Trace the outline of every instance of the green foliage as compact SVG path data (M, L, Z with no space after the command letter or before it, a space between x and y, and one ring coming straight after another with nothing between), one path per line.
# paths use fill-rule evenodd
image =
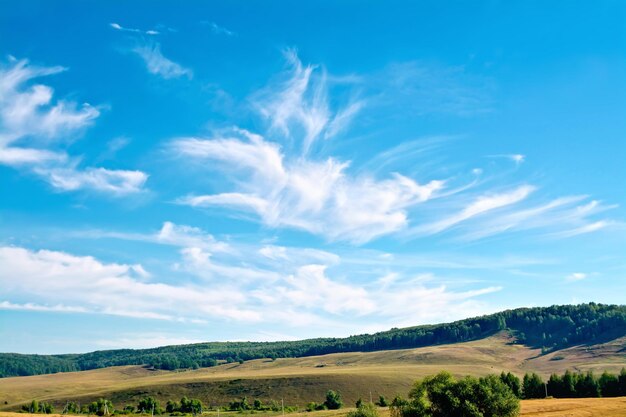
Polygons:
M54 408L51 404L44 402L39 403L37 400L32 400L30 404L22 406L22 411L30 413L35 413L50 414L54 413Z
M162 414L163 410L161 408L159 402L155 398L151 397L143 397L139 402L137 406L137 410L141 413L152 414L152 413L157 414Z
M167 413L171 413L175 412L180 409L180 405L178 402L170 400L168 400L166 404L166 411Z
M195 415L202 413L203 403L198 399L189 399L186 397L182 397L180 403L180 407L179 411L183 413L191 413Z
M497 375L492 375L482 378L466 377L457 381L448 372L442 372L434 376L428 377L416 382L410 392L408 402L396 396L391 405L391 417L448 417L452 416L475 417L510 417L519 415L519 400L505 383Z
M243 397L240 401L233 401L229 403L229 410L234 411L243 411L251 409L251 408L248 402L247 397Z
M346 417L379 417L378 410L374 404L368 403L362 403L357 409L348 413Z
M619 375L614 375L608 372L604 372L598 379L592 372L582 373L574 373L567 371L561 376L554 374L551 375L547 385L548 394L553 397L558 398L570 398L603 397L614 397L626 395L626 370L623 369Z
M363 401L362 398L358 398L355 404L356 408L358 408L362 406L363 405Z
M379 398L378 402L376 404L381 407L386 407L389 405L386 399L383 395L380 395Z
M528 399L545 398L546 394L544 382L540 376L534 373L528 374L528 373L524 375L523 382L523 398Z
M100 398L99 400L92 403L88 405L88 414L95 414L99 416L110 415L115 411L113 405L111 401L106 399Z
M77 403L72 401L67 403L64 409L64 413L71 414L76 414L80 413L80 410L78 405L77 404Z
M522 391L521 382L519 378L515 375L510 372L506 373L502 372L500 376L501 381L510 388L514 395L518 398L522 398Z
M0 354L0 377L33 375L38 374L84 370L123 365L145 365L160 369L170 370L214 366L220 362L233 362L264 358L302 357L342 352L371 351L390 349L411 348L447 343L455 343L479 339L508 328L516 334L520 342L533 347L541 348L544 353L581 343L588 343L626 335L626 305L583 304L509 310L494 314L457 321L452 323L420 326L341 338L325 338L285 342L214 342L136 350L130 349L99 351L83 354L57 355L27 355L8 353Z
M326 394L326 399L324 403L324 405L327 409L331 410L340 409L343 405L343 401L342 401L340 393L332 390L328 390Z
M310 412L314 411L318 411L327 409L327 407L323 404L319 404L315 402L309 402L306 407L306 410Z

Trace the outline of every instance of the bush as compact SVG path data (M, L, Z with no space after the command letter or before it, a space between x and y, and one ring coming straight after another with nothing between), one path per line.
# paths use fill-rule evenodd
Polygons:
M379 417L378 410L374 404L368 403L362 403L357 409L348 413L346 417Z
M324 403L327 409L331 410L340 409L343 405L343 401L342 401L340 393L332 390L329 390L326 395L326 399Z
M498 417L510 417L517 416L519 412L519 400L505 383L497 375L492 375L482 378L466 377L457 381L448 372L442 372L434 376L428 377L415 383L409 395L410 399L405 401L397 397L391 404L391 415L395 417L447 417L456 416L479 417L489 416Z

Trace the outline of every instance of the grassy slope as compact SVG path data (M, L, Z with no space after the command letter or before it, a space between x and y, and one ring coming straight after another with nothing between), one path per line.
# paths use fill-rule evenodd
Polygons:
M370 390L375 399L381 394L390 398L399 393L405 395L414 379L446 369L457 375L480 375L508 370L521 374L527 371L535 371L545 376L552 372L562 372L566 369L618 372L626 364L625 337L601 345L575 347L542 356L538 350L515 344L505 332L485 339L470 342L413 349L357 353L342 353L302 358L248 361L243 364L230 364L190 371L153 371L137 366L112 367L90 371L0 379L0 409L13 409L34 398L64 404L68 399L86 403L101 396L110 398L117 407L127 403L136 403L140 396L153 395L163 402L169 399L178 399L184 395L201 399L206 405L224 404L233 399L245 396L264 400L284 398L286 404L303 406L310 401L321 401L327 389L335 389L341 392L347 404L353 404L358 397L368 398Z
M626 397L618 398L565 399L529 400L525 400L521 401L521 417L561 417L565 416L572 417L626 417ZM335 411L321 411L309 413L295 413L287 414L291 417L344 417L351 409L343 409ZM40 415L11 413L9 412L0 412L0 417L40 417ZM231 417L242 416L242 414L232 413L221 413L220 415L224 417ZM389 417L389 413L388 409L381 409L380 413L380 417ZM203 414L208 417L217 417L217 413L213 412ZM261 417L266 417L265 413L254 414ZM272 413L267 416L277 416L277 413ZM63 417L56 414L49 417Z

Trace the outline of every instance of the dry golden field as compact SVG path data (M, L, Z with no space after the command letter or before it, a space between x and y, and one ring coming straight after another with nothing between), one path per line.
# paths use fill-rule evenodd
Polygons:
M458 376L479 375L509 371L521 375L527 371L534 371L546 377L553 372L563 373L566 369L617 372L626 365L626 337L607 343L589 347L579 346L542 356L538 350L515 344L506 333L471 342L412 349L358 353L344 353L302 358L270 360L257 360L189 371L156 371L137 366L114 367L88 371L0 379L0 410L13 411L33 399L52 402L58 410L68 401L89 402L101 397L109 398L117 408L136 403L142 396L151 395L163 403L169 399L179 400L183 395L200 399L208 406L223 405L247 395L248 399L258 398L264 401L285 399L285 404L302 407L310 401L322 402L328 388L340 391L346 404L353 404L360 397L366 399L383 395L389 398L397 394L406 395L412 383L417 379L445 369Z
M618 398L561 399L529 400L521 400L521 417L626 417L626 397ZM290 413L287 415L290 417L345 417L351 408L341 409L342 410ZM41 414L26 414L10 412L0 412L0 417L41 417ZM248 414L230 413L220 413L224 417L244 416ZM380 417L389 417L389 413L388 409L380 409ZM280 415L279 413L263 414L265 413L256 413L255 416L263 417ZM203 416L210 417L218 417L216 412L202 414ZM53 414L48 417L66 417L59 414Z

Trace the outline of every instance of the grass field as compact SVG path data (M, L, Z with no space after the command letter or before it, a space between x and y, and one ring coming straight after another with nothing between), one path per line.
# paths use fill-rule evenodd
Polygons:
M529 400L521 400L521 416L528 417L626 417L626 397L618 398L561 399ZM351 409L347 408L334 411L325 411L293 413L287 414L291 417L344 417ZM0 417L41 417L41 414L25 414L9 412L0 412ZM247 416L250 414L230 413L220 413L221 417ZM380 409L380 417L389 417L389 413L388 409ZM253 414L260 417L281 415L279 413L273 413L267 414L261 413ZM202 414L203 416L210 417L218 417L216 412ZM58 414L54 414L49 417L65 417Z
M626 365L626 337L596 346L579 346L542 356L539 351L515 343L509 335L503 333L492 337L471 342L412 349L371 352L344 353L302 358L270 360L257 360L189 371L156 371L137 366L114 367L88 371L0 379L0 410L17 410L23 404L35 399L51 402L58 408L62 408L66 401L89 402L101 397L111 399L116 407L136 403L142 396L151 395L163 403L169 399L179 400L183 395L200 399L208 406L222 405L244 396L265 400L285 398L285 405L302 406L311 401L321 402L328 388L340 391L346 404L353 404L360 397L368 400L370 393L376 399L380 394L390 398L397 394L406 395L413 381L424 376L434 374L444 369L458 376L497 373L503 370L521 374L527 371L535 371L546 377L553 372L560 373L567 369L617 372Z

